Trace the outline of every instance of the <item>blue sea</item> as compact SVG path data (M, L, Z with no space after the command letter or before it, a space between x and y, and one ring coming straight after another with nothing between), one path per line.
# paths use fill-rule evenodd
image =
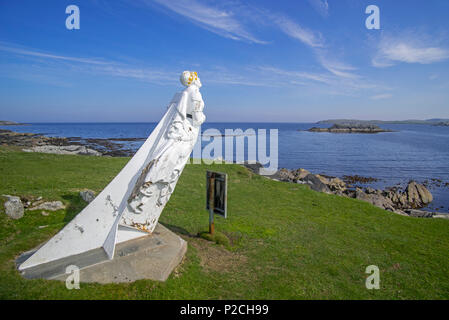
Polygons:
M303 131L318 125L311 123L205 123L202 127L203 132L212 127L224 134L224 129L278 129L279 168L304 168L314 173L321 173L332 176L355 175L378 178L379 181L364 185L376 188L382 188L398 185L405 186L410 179L420 182L428 181L430 190L434 196L434 201L428 208L433 210L437 208L442 212L449 212L449 187L444 184L449 182L449 127L402 124L379 125L383 128L393 130L393 132L374 134L345 134L315 133ZM147 138L157 123L34 123L26 126L0 126L0 128L21 132L37 133L57 137L106 138ZM143 140L124 142L128 147L136 151L142 144ZM432 179L440 180L444 183L432 183ZM209 142L203 142L203 146Z

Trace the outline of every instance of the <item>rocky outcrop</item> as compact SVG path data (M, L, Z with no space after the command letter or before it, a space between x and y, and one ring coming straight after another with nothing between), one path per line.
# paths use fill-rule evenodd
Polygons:
M406 190L407 200L408 204L413 208L420 208L428 204L433 201L433 197L426 187L413 181L411 181L408 185Z
M84 190L80 192L81 199L82 198L85 202L89 203L93 201L95 197L95 193L91 190Z
M329 181L328 185L331 190L335 192L339 191L342 192L346 190L347 188L346 183L342 180L339 178L331 178Z
M17 146L22 147L23 151L34 152L52 153L59 154L70 154L89 155L100 156L100 155L117 157L128 156L132 156L136 151L121 142L128 141L144 141L146 138L108 138L104 139L96 138L66 137L48 137L40 134L28 133L20 133L9 130L0 129L0 145Z
M42 153L61 154L78 155L82 155L101 156L102 154L96 150L90 149L85 146L77 145L60 146L48 145L43 146L36 146L29 149L23 149L23 151L28 152L38 152Z
M4 204L5 213L11 218L16 220L22 218L24 214L24 207L20 197L7 195L4 195L5 199L6 197L7 199Z
M60 201L39 202L39 201L35 203L33 203L33 206L28 210L39 210L56 211L60 210L65 209L65 205Z
M311 189L315 191L322 192L330 194L331 192L329 188L319 177L319 175L308 174L308 175L303 178L302 180L304 183L309 185Z
M406 213L410 216L412 217L427 218L432 218L434 215L434 213L421 210L411 209L406 209L405 212Z
M10 126L25 125L23 124L12 121L10 121L0 120L0 125L3 126Z
M382 129L376 125L372 124L335 124L329 128L324 128L314 127L306 131L313 132L319 132L340 133L362 133L371 134L385 132L391 132L391 130Z
M436 126L449 126L449 121L442 121L444 122L439 122L433 125Z
M308 171L304 169L290 170L284 168L278 171L276 177L278 180L309 185L312 190L361 200L372 204L377 207L404 215L415 217L432 217L433 213L417 210L416 209L426 207L433 199L432 194L425 186L414 181L410 181L404 192L396 188L390 188L386 190L379 190L368 187L364 189L358 188L353 189L341 179L336 177L332 177L316 174L312 174ZM355 177L349 181L372 181L377 179L371 178Z
M377 193L367 193L361 189L357 187L355 194L355 198L363 201L368 202L380 208L391 211L395 211L395 208L393 203L387 198Z

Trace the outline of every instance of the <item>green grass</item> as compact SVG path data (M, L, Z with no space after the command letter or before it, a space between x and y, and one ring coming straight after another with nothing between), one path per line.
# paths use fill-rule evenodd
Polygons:
M79 197L79 190L88 188L98 192L118 173L128 160L124 158L66 156L19 152L10 148L0 147L0 194L41 196L49 200L61 200L68 205L67 209L44 216L38 211L27 211L21 220L12 220L4 214L3 204L0 209L0 299L445 299L449 298L449 221L441 219L422 219L405 217L384 211L360 201L314 192L304 186L273 181L254 175L239 165L187 165L173 194L160 219L162 223L185 238L190 244L184 261L165 283L143 280L128 284L81 284L81 290L66 290L64 282L23 279L15 269L14 260L21 252L31 249L51 237L67 223L86 205ZM226 236L230 243L225 246L201 239L195 235L208 230L208 214L205 209L205 170L225 171L229 176L228 199L228 218L215 217L215 229ZM365 285L365 267L376 264L380 269L381 290L366 290Z

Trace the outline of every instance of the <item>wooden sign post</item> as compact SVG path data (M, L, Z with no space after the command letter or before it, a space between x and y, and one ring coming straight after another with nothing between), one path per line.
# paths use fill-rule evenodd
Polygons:
M225 219L227 216L227 174L223 173L207 171L206 176L206 187L207 193L206 208L209 212L209 233L214 235L214 214L218 214L223 216Z

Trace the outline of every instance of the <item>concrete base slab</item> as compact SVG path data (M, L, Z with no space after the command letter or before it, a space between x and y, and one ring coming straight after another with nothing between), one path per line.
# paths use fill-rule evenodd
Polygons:
M21 274L27 278L40 278L60 280L65 281L69 275L65 273L66 266L74 265L80 268L80 282L111 283L116 283L131 282L142 279L165 281L177 265L182 261L187 249L187 242L160 224L158 224L152 234L147 236L117 244L115 250L115 257L111 260L106 259L102 249L97 252L87 252L80 255L70 257L71 259L64 259L64 261L57 261L25 270ZM24 254L15 261L20 265L23 261L33 253L33 251Z

